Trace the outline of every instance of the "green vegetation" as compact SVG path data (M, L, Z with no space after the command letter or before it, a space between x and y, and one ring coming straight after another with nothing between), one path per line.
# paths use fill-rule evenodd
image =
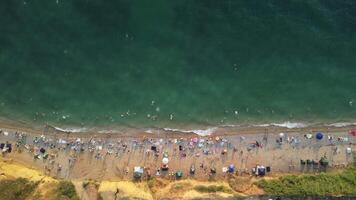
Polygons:
M4 180L0 181L0 193L1 199L12 200L26 199L28 197L34 192L38 184L37 182L32 182L22 178L17 178L19 179L11 180Z
M171 188L170 187L170 192L174 193L176 192L180 192L185 190L189 190L187 189L192 188L192 184L188 182L180 182L173 184Z
M64 200L79 200L79 198L76 193L75 188L72 182L68 181L60 181L58 185L57 192L57 199Z
M268 180L270 181L262 180L257 182L256 185L264 190L267 194L272 195L277 195L293 197L310 196L356 196L356 168L351 168L339 173L324 173L317 175L288 176L282 177L277 180Z
M153 179L149 179L147 182L148 187L151 189L152 189L154 185L154 181L156 180Z
M199 186L195 186L194 189L199 192L206 193L214 193L219 192L232 193L232 191L228 188L227 188L224 186L220 186L212 185L208 186L198 185Z

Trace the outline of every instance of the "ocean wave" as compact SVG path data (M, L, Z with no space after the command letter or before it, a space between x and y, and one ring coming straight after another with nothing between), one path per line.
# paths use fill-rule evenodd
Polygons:
M289 129L296 128L304 128L309 126L308 124L296 122L292 122L286 121L288 122L280 123L274 123L271 125L275 126L289 128Z
M337 123L327 124L326 126L336 127L339 128L343 127L352 126L356 125L356 123L346 122L341 122Z
M287 121L289 122L279 123L273 123L267 124L253 125L256 127L268 127L272 126L283 127L291 129L296 128L304 128L312 126L323 126L334 127L338 128L350 126L356 126L356 123L348 122L342 122L326 124L316 123L307 123L295 122L291 122Z
M149 129L144 131L147 133L151 133L150 134L155 132L151 129Z
M288 122L281 123L277 123L263 124L253 125L251 126L258 127L268 127L273 126L286 128L290 129L297 128L304 128L310 126L310 124L303 123L299 122L292 122L286 121Z
M77 133L89 131L88 130L87 128L63 128L55 127L53 128L59 131L66 132Z
M120 133L120 131L116 130L99 130L98 133L102 134L115 133Z
M181 132L186 133L194 133L201 136L206 136L210 135L216 131L217 129L217 127L212 127L214 128L210 128L203 130L197 129L199 130L184 130L180 129L164 128L165 131L167 131Z

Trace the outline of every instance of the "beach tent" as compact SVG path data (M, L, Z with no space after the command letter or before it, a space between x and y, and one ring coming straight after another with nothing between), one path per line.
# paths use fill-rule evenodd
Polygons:
M134 178L138 179L141 178L141 177L143 173L143 168L139 166L135 166L137 167L134 167Z
M257 166L256 168L256 172L258 176L264 176L266 173L266 168L263 166Z
M328 166L329 162L326 158L327 157L322 157L319 162L321 166L325 166L324 167Z
M170 160L166 157L162 159L162 163L165 165L167 165L169 161Z
M230 173L234 173L234 169L235 169L233 164L231 164L228 169L229 174Z
M320 132L319 131L316 135L316 137L319 141L320 140L323 138L323 134Z
M179 171L176 172L176 176L177 178L181 178L183 176L183 172L179 170Z

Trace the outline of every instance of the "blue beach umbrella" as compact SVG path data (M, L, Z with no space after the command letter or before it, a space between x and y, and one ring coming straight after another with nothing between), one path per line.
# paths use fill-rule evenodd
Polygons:
M316 135L316 137L319 141L320 140L323 138L323 134L320 132L319 131Z
M229 167L228 171L230 172L228 173L233 173L234 171L234 165L232 163Z

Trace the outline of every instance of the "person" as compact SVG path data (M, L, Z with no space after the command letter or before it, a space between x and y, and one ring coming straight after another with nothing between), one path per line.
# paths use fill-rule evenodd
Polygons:
M158 169L157 167L156 176L160 176L161 174L159 167Z

